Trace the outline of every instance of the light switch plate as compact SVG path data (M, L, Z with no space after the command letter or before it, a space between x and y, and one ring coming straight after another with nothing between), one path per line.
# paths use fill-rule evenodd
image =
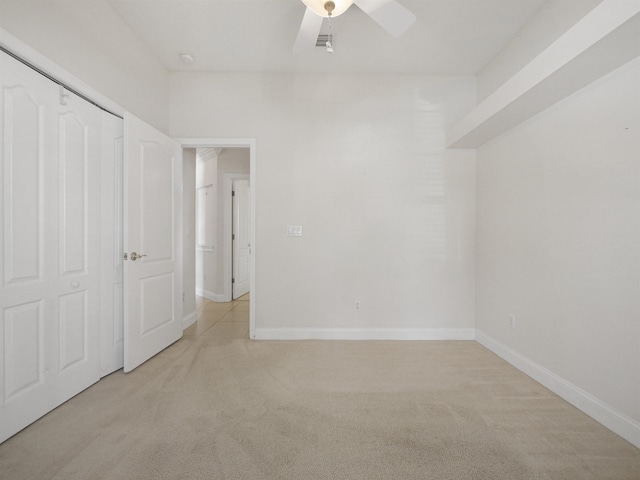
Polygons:
M301 237L302 235L302 226L288 226L287 229L287 236L290 237Z

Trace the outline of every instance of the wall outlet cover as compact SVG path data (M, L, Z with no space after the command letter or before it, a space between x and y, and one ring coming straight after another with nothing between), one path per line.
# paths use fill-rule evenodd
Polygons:
M290 237L301 237L302 235L302 226L287 226L287 233L286 235Z

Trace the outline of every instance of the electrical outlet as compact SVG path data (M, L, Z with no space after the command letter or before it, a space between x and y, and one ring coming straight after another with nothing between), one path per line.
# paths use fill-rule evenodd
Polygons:
M516 327L516 317L514 314L510 314L509 317L509 326L513 329L517 328Z
M362 302L358 301L357 301L355 303L355 310L359 312L360 310L361 312L363 307Z
M287 229L286 236L291 237L302 237L303 233L302 232L302 226L287 226Z

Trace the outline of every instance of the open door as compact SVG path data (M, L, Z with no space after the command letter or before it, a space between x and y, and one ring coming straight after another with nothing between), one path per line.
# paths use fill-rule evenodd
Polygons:
M124 371L129 372L177 340L182 337L182 240L181 236L182 178L181 146L170 138L129 114L124 115L124 252L126 257L124 263Z
M249 195L249 179L237 179L233 181L233 187L232 208L233 212L232 225L232 270L233 274L232 287L232 297L234 300L249 292L250 286L249 274L250 268L249 264L250 248L250 229L249 210L250 206Z

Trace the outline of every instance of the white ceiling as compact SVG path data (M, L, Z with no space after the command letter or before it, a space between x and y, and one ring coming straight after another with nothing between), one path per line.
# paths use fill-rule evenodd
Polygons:
M301 0L106 0L116 12L169 71L318 72L457 74L475 74L510 40L543 4L545 0L398 0L417 16L417 21L405 35L396 40L354 5L343 15L333 20L335 54L329 54L322 48L295 54L292 49L305 9ZM179 61L180 52L187 52L196 56L196 62L188 67ZM91 8L92 1L78 2L85 8Z

